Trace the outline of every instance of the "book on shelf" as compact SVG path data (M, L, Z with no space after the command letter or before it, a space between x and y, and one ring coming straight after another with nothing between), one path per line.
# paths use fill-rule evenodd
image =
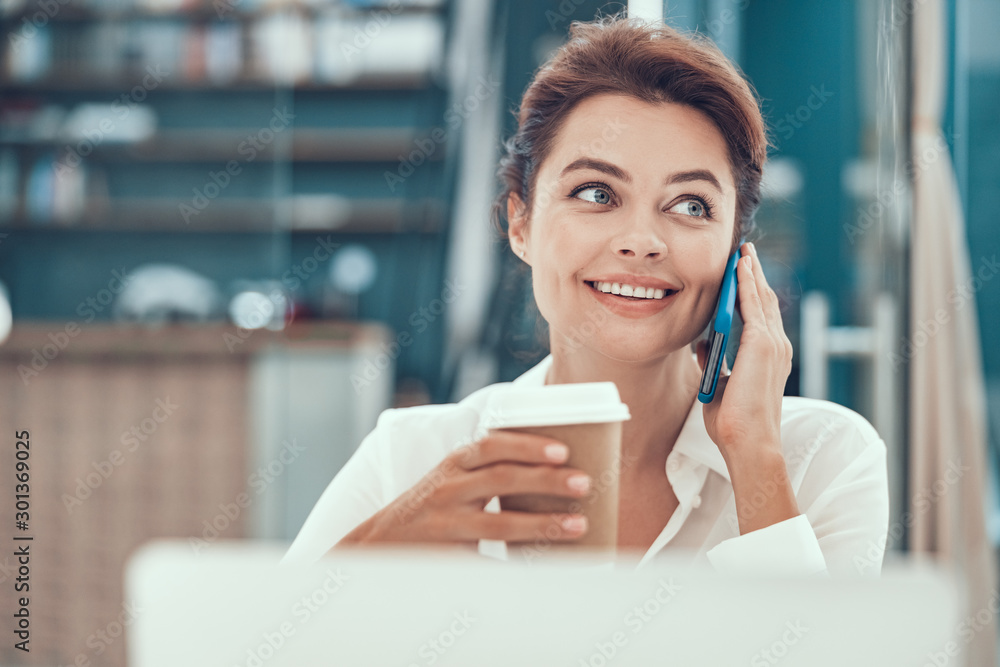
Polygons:
M221 20L178 11L159 17L142 13L91 21L50 21L37 27L28 22L10 32L6 50L4 78L11 82L66 85L86 90L87 84L120 86L126 91L142 82L150 68L165 75L168 87L189 84L225 85L243 80L281 85L316 84L349 85L360 77L413 77L438 70L442 59L445 36L443 17L432 13L393 13L385 9L368 12L346 9L339 5L311 10L278 4L238 21L236 11ZM241 12L249 0L215 0L237 3ZM112 5L101 5L101 11L111 11Z

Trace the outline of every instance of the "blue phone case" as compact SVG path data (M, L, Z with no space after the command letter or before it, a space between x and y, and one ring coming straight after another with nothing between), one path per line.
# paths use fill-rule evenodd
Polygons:
M710 403L714 398L718 378L720 374L734 316L737 285L736 271L743 240L727 263L722 286L720 291L718 307L712 333L709 338L710 343L707 360L703 372L698 398L703 403Z

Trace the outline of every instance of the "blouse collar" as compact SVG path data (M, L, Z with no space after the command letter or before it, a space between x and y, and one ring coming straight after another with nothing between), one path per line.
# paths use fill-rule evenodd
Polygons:
M717 445L710 438L705 427L701 402L695 399L671 453L679 453L715 471L728 481L731 481L728 469ZM552 364L553 360L551 352L537 364L514 380L511 384L519 386L543 386L548 371Z

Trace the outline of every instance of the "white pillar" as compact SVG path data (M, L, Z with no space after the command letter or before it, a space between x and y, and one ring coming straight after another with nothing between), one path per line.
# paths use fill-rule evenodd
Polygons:
M662 22L664 17L664 7L666 0L628 0L628 17L632 18L637 17Z

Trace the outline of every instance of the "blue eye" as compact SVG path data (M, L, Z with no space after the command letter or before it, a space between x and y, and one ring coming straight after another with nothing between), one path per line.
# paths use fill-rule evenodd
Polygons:
M672 212L676 212L695 217L711 218L711 209L707 204L697 199L687 199L668 209Z
M573 192L573 197L597 204L610 204L612 200L610 192L607 188L601 186L591 185L586 185ZM582 193L588 193L592 192L594 194L582 197L578 196Z

